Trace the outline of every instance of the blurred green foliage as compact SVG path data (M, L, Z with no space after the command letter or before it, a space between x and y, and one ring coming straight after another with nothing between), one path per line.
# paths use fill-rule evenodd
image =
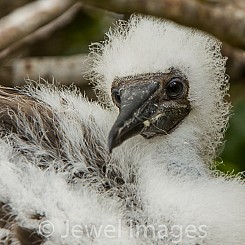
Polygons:
M233 84L231 80L231 101L233 105L232 114L231 119L230 117L229 127L226 133L225 139L226 141L224 149L221 155L224 163L218 166L219 169L225 172L230 171L228 172L234 171L234 173L245 171L245 85L239 84Z
M96 10L90 11L85 9L81 11L75 17L71 23L60 30L53 33L48 39L37 42L31 47L30 52L30 56L46 56L65 55L69 55L81 53L88 53L88 49L89 45L93 42L97 42L103 39L105 33L108 29L114 19L111 15L107 15L101 11Z

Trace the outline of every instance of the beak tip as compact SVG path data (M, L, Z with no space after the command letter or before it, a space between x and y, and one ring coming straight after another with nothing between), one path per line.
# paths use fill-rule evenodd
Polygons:
M110 154L111 154L113 149L118 145L116 139L117 137L116 136L117 134L113 131L115 130L111 130L111 131L108 138L108 149Z
M109 142L108 145L108 150L111 155L113 148L111 144Z
M113 149L120 145L121 144L119 144L114 141L109 139L108 142L108 150L110 154L112 153Z

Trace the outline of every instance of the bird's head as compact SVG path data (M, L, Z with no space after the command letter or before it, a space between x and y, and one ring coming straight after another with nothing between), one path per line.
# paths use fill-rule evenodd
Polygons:
M159 136L173 134L179 130L180 134L193 135L210 150L220 144L229 113L229 105L223 100L227 90L227 79L225 75L225 61L220 52L220 43L214 38L189 28L181 27L173 23L150 17L134 16L127 22L121 22L108 32L106 41L92 45L90 77L94 82L101 95L100 99L112 109L117 107L118 115L109 134L108 142L110 151L131 137L139 135L145 140Z
M187 79L180 71L172 69L172 70L166 73L141 74L137 76L131 77L115 78L112 84L111 93L112 98L115 104L119 109L119 115L110 132L109 139L109 150L111 151L115 147L119 145L125 140L138 134L142 135L146 139L159 135L169 134L189 113L191 109L190 103L188 97L189 84Z

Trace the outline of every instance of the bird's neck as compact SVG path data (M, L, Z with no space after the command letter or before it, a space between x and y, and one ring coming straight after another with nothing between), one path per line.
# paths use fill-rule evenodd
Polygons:
M207 172L208 164L206 164L204 159L200 156L198 148L198 140L192 137L192 135L188 136L181 137L177 135L169 135L165 136L160 136L150 139L143 139L140 135L133 141L129 142L128 147L127 154L134 158L133 162L137 162L138 167L146 171L158 171L162 173L162 175L167 175L176 176L184 178L198 178L202 176L206 176ZM133 146L130 146L130 142Z

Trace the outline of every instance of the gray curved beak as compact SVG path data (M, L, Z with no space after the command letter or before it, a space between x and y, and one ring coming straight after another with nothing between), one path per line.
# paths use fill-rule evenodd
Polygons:
M144 127L144 122L151 114L150 110L147 114L147 110L145 110L147 103L151 97L158 88L159 86L159 82L150 82L138 83L124 87L121 92L121 103L120 112L109 134L108 142L109 152L111 153L113 148L117 147L121 144L126 140L136 135L140 134Z

